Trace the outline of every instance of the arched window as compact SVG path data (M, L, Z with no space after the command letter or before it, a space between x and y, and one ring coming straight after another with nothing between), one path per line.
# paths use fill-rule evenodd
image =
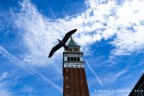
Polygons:
M80 66L80 68L83 68L83 66Z
M71 61L75 60L73 59L75 58L71 57Z
M76 61L76 57L74 57L74 61Z
M73 65L71 65L71 68L73 68Z
M77 61L80 61L80 59L81 58L77 57Z
M70 57L68 57L67 60L70 61Z

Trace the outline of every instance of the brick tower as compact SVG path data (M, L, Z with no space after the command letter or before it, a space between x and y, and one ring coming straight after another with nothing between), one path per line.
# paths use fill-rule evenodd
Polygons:
M87 82L84 66L84 62L85 63L83 59L83 52L80 52L80 46L77 45L73 39L74 38L70 38L70 40L68 44L67 45L69 48L63 52L63 78L64 82L63 87L63 96L90 96L89 93Z

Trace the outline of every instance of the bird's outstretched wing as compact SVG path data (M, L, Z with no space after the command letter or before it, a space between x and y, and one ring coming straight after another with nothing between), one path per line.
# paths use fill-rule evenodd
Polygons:
M59 43L60 44L58 44L52 48L51 52L49 54L49 58L59 49L63 46Z
M66 43L70 36L71 36L78 30L76 29L69 31L65 36L62 41L65 43Z

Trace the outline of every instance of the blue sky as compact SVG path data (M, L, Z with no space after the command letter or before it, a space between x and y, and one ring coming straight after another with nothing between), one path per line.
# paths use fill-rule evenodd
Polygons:
M81 49L84 53L84 59L86 62L85 67L89 89L91 96L127 96L130 92L144 71L144 59L143 61L144 53L144 13L143 9L144 1L142 0L84 0L86 1L78 0L11 0L1 0L0 3L0 95L3 96L62 96L63 81L62 72L62 55L63 49L59 50L53 57L49 59L47 58L50 51L53 46L59 42L55 39L62 39L65 33L66 33L70 30L77 28L77 32L73 36L74 40L81 46Z

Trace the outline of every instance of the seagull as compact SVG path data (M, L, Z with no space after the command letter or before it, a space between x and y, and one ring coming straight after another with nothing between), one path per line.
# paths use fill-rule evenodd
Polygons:
M74 29L70 31L64 36L63 40L56 39L60 42L58 44L52 48L50 52L48 57L50 57L48 58L52 57L55 52L62 47L65 47L63 48L68 49L68 46L66 46L66 43L71 36L78 30L76 29Z

